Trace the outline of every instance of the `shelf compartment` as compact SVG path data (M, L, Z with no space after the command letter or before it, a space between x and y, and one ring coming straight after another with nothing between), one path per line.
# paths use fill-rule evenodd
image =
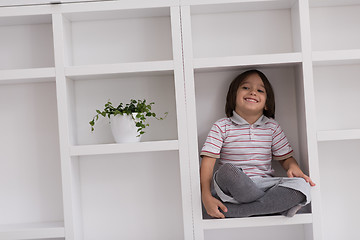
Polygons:
M100 11L72 13L63 13L66 64L66 66L92 65L99 64L112 64L151 61L164 61L173 59L172 50L172 42L170 12L170 7L162 7L164 8L135 9L104 11Z
M235 228L254 227L276 226L283 225L305 224L309 224L313 222L312 214L298 214L293 217L289 218L290 217L278 216L254 217L244 218L212 219L202 220L204 230L217 229Z
M360 63L360 49L354 49L350 50L346 50L328 51L313 51L312 56L313 62L315 66L328 65L334 65L353 64Z
M360 211L360 206L356 204L359 198L359 193L357 185L358 179L358 170L360 167L359 157L360 151L360 140L318 142L319 150L320 178L321 188L321 202L322 212L321 219L324 229L327 229L323 233L323 239L335 240L336 239L360 239L360 233L354 229L359 228L358 219ZM355 183L353 184L343 184L345 183ZM336 193L333 189L337 189Z
M161 141L145 142L133 143L111 144L88 145L80 146L72 146L70 149L70 155L73 156L94 155L107 154L130 153L144 152L163 151L170 151L179 149L179 144L177 140L173 140L169 141Z
M0 70L22 69L35 68L41 68L54 67L54 59L53 34L51 15L40 15L36 16L27 16L5 17L0 17L0 34L1 38L0 43L0 52L2 53L0 56Z
M0 84L8 84L27 83L31 83L44 82L55 81L55 68L38 68L36 69L27 69L5 70L0 70Z
M301 63L297 63L293 65L265 66L255 67L266 75L273 86L276 102L276 120L280 123L282 128L285 132L294 150L295 158L300 161L306 161L307 157L306 146L306 142L297 129L304 129L303 125L304 121L300 106L304 104L301 85L302 80L298 72L302 71ZM215 69L208 71L196 70L194 74L196 106L197 112L196 118L197 120L197 127L198 149L201 149L213 123L217 120L225 117L224 108L226 95L230 84L233 79L241 73L249 69L247 65L246 67ZM281 167L276 169L282 174ZM210 88L205 88L202 86L213 86ZM306 162L303 163L306 167Z
M318 141L329 141L348 140L360 140L360 129L351 129L347 130L343 130L323 131L318 131L317 135Z
M46 223L21 224L5 225L0 225L0 239L14 239L21 240L38 239L61 238L65 238L65 231L63 222L50 222Z
M275 54L259 55L239 56L229 57L207 58L200 58L194 59L194 69L218 68L229 67L245 66L258 65L268 65L285 64L300 63L302 60L302 53L285 53L283 54Z
M69 116L72 138L72 145L93 145L115 143L111 133L108 117L100 117L95 124L95 129L92 133L89 123L96 114L96 109L102 110L106 102L110 100L116 108L120 102L127 103L132 99L146 99L147 103L154 102L152 109L159 117L163 117L165 112L169 112L167 116L164 120L149 119L150 126L145 129L145 133L142 137L142 141L178 140L177 127L177 118L175 92L175 79L173 70L165 71L105 74L100 74L84 76L67 77L67 86L69 97Z
M360 36L357 24L353 24L360 22L360 17L359 13L360 9L360 3L353 1L344 2L344 4L339 3L339 1L328 1L328 6L325 1L317 1L320 2L325 2L319 6L310 8L310 22L312 45L313 50L318 51L345 50L360 49Z
M358 64L328 65L326 66L317 66L313 68L314 80L315 102L317 127L319 131L347 130L350 129L358 129L358 123L360 120L360 116L355 109L360 101L360 96L357 90L360 86L360 83L357 78L360 74L360 63ZM344 118L348 119L345 122Z
M174 71L174 65L173 61L152 61L150 62L126 63L118 64L96 65L81 66L67 67L65 69L65 75L73 79L76 79L76 77L84 77L94 75L103 75L123 73L138 73L159 72L157 73L164 72Z
M217 2L213 4L198 4L191 2L190 10L192 41L193 52L194 58L203 58L233 56L241 56L270 54L289 53L301 51L301 47L295 36L299 36L298 7L298 1L268 1L250 2L224 3L220 4Z
M91 156L72 157L72 163L78 162L79 167L78 171L79 177L80 195L82 210L81 216L84 239L143 239L146 233L146 239L171 239L175 236L184 240L181 192L181 186L179 166L179 151L165 151L163 152L151 152L114 154ZM140 227L142 231L135 231ZM118 224L122 223L121 229Z
M0 200L1 209L0 222L1 226L10 224L46 222L64 219L63 212L61 167L58 128L56 88L55 82L49 82L45 83L39 83L8 85L0 85L0 112L7 112L0 120L1 126L4 126L0 137L0 144L2 148L0 155L1 163L0 186L2 193ZM47 117L38 117L45 113Z

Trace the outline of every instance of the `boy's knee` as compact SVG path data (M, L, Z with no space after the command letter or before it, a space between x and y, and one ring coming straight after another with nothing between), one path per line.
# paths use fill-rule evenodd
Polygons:
M235 171L238 171L238 168L234 165L230 163L226 163L224 164L220 167L218 171L225 172L227 173L233 171L231 172Z

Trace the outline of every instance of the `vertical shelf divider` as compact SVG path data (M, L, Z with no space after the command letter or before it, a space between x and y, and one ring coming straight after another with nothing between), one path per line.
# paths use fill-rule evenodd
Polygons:
M195 91L192 44L190 6L181 6L182 37L183 51L184 79L185 77L186 106L187 106L186 113L188 125L187 131L188 135L188 145L190 168L192 169L190 178L191 178L192 199L194 238L197 239L204 239L204 231L202 221L202 212L201 197L200 184L199 163L198 158L192 158L198 155L197 125L196 114Z
M70 155L70 134L68 101L67 100L68 93L67 92L67 85L64 68L65 57L64 54L65 50L64 41L64 23L62 13L55 13L52 15L53 19L54 45L55 53L56 86L58 109L59 123L60 153L61 157L63 201L64 205L64 221L66 240L83 239L81 219L80 198L75 185L78 180L75 172L74 171ZM53 6L57 7L61 8L61 6ZM76 167L78 163L73 166Z
M193 223L191 195L191 181L190 175L191 171L187 140L188 135L187 130L186 107L186 101L184 83L182 44L180 13L180 5L170 7L170 9L172 32L173 53L174 65L174 76L175 86L176 104L178 133L180 170L182 200L184 235L184 239L194 239L193 232Z
M321 212L321 202L320 181L320 177L317 142L315 99L315 95L313 77L311 39L310 26L309 1L299 1L300 31L301 44L303 56L303 82L305 110L306 129L309 172L310 176L317 186L312 188L311 194L312 196L312 203L311 203L313 219L312 230L312 238L318 240L322 239Z

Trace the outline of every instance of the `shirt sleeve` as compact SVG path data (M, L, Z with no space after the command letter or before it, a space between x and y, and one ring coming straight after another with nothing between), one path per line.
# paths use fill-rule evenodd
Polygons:
M293 156L293 150L290 145L284 133L279 124L278 123L274 132L273 131L272 140L272 151L273 159L278 161L287 159L288 158Z
M217 121L216 123L214 123L209 133L201 151L200 155L201 157L206 156L218 159L220 156L220 152L223 144L225 131L224 127L223 130Z

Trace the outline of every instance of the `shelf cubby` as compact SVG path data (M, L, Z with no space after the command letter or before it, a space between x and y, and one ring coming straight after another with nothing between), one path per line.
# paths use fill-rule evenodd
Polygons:
M191 22L192 44L194 59L240 56L259 55L273 54L296 53L301 51L301 47L296 36L299 36L299 23L297 18L298 14L297 1L256 1L252 2L248 1L241 2L223 3L218 2L211 4L198 3L192 0L190 8Z
M221 68L213 68L205 70L195 70L194 74L196 107L197 110L198 148L200 150L213 123L219 119L225 117L225 112L224 112L226 96L230 82L243 71L254 68L258 69L266 75L273 86L275 94L276 104L276 119L281 125L294 149L296 159L297 159L306 166L307 157L307 153L302 150L306 145L304 141L300 136L300 129L304 128L302 119L303 115L298 112L304 100L302 95L301 80L299 73L302 68L300 63L289 65L289 64L270 66L254 66ZM211 85L211 88L202 88L206 85Z
M356 110L356 106L360 101L360 97L356 90L360 85L357 77L360 73L360 64L348 64L346 65L335 65L315 66L313 71L314 73L314 79L315 99L317 115L317 121L318 131L333 131L342 130L359 129L357 122L360 121L359 115Z
M110 64L155 61L165 61L173 59L172 52L171 23L169 6L160 8L138 9L126 9L107 11L77 12L63 14L65 47L66 59L65 66L80 66L87 65Z
M310 22L312 45L312 49L315 51L324 51L347 50L360 50L360 34L358 34L358 25L353 23L360 23L360 17L359 13L360 9L360 1L314 1L310 1Z
M357 160L360 153L359 149L360 139L355 140L319 142L319 157L321 184L322 206L323 211L322 221L327 230L323 234L323 239L333 240L342 238L347 239L356 239L360 238L359 232L351 230L358 227L357 220L360 213L360 207L356 204L359 197L359 193L358 189L354 183L357 183L357 171L360 167L360 162ZM337 221L332 220L337 219Z
M237 75L246 70L256 68L263 72L268 78L274 88L276 103L276 120L280 123L288 138L294 150L295 156L303 170L307 173L309 164L308 162L307 139L305 131L304 120L303 107L305 103L302 74L302 62L286 62L275 64L273 62L261 65L248 65L242 66L233 62L226 67L220 64L204 68L194 68L194 78L196 109L198 149L199 152L213 123L217 120L225 116L224 109L226 96L230 83ZM275 216L240 218L226 219L203 219L200 225L204 229L205 239L211 239L209 232L216 235L222 232L226 229L243 229L255 227L279 227L287 225L297 225L301 226L296 228L303 228L301 225L312 225L313 217L311 213L298 214L292 218L288 218L281 216ZM277 176L286 176L286 174L277 162L273 162L273 167ZM306 208L305 212L311 212L310 208ZM213 86L210 88L203 88L207 85ZM298 239L304 239L303 236Z
M1 117L0 124L3 126L0 141L2 148L0 155L1 163L0 186L2 190L0 224L0 238L6 234L12 234L10 229L23 231L23 226L44 223L63 221L62 190L58 126L56 90L54 81L44 83L20 84L12 84L0 85L0 111L11 117ZM42 232L40 227L29 231ZM60 229L56 228L55 233Z
M0 16L0 53L1 51L0 60L0 70L30 69L43 68L50 68L54 67L54 58L53 35L51 15L42 15L18 16Z
M78 168L80 196L82 209L81 218L84 239L139 239L146 233L147 239L172 239L175 235L177 239L182 239L183 233L183 220L181 207L181 193L179 163L179 151L167 151L163 152L128 153L93 156L83 156L73 157L71 161L78 162ZM139 227L143 230L138 231Z
M155 72L146 72L106 74L86 75L67 77L68 89L71 101L69 103L72 109L69 114L70 121L72 128L74 146L80 145L107 144L114 143L111 133L108 119L102 117L95 123L95 129L92 133L89 122L96 114L96 109L101 109L109 99L116 107L121 102L127 103L132 99L146 99L148 103L155 102L152 109L159 117L164 116L165 111L169 113L164 120L149 119L150 127L147 127L145 133L141 140L144 141L154 141L177 140L177 121L174 80L174 71L157 71ZM110 147L105 147L105 149L113 149Z

